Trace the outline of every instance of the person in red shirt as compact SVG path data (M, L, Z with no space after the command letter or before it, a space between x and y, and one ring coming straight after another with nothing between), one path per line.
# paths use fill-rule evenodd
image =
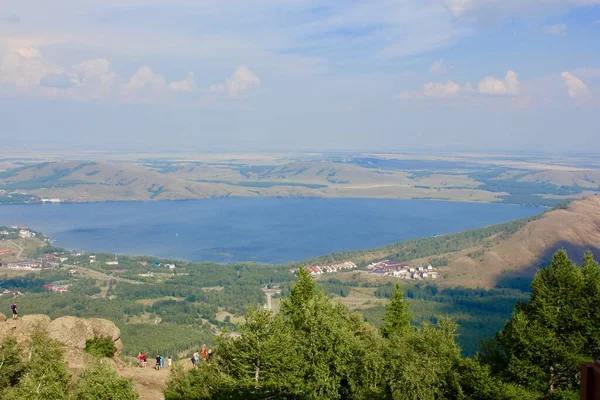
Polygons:
M203 345L201 351L201 355L203 359L203 361L206 361L207 359L207 350L205 345Z

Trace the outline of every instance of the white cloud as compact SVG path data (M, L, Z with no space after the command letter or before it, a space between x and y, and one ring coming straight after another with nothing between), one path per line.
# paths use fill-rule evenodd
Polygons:
M62 72L57 67L45 61L41 54L37 49L30 47L22 47L6 53L2 58L0 62L0 83L8 84L13 86L19 91L28 92L39 86L43 77L49 74Z
M74 66L73 70L78 79L77 93L77 97L82 98L100 99L110 97L121 82L119 75L112 70L111 63L105 59L96 59L83 62Z
M570 72L566 71L561 74L562 80L567 88L569 96L573 99L577 99L588 98L591 94L589 89L587 85L580 79Z
M459 95L472 95L476 94L480 95L497 96L512 96L520 94L520 83L518 79L518 75L512 71L508 71L503 81L494 77L484 77L478 84L475 90L469 82L461 85L452 81L442 82L432 82L426 83L421 91L411 92L404 92L398 97L406 99L430 98L435 99L443 99L455 97Z
M441 98L452 97L457 95L464 89L461 86L451 81L444 83L436 83L432 82L425 84L423 92L424 96L428 97L437 98Z
M180 81L171 82L168 87L174 92L192 92L196 91L195 73L190 72L186 78Z
M447 70L443 60L435 60L431 65L429 71L433 74L444 74Z
M518 74L512 71L508 71L503 81L494 77L487 77L481 80L478 85L478 91L480 94L493 95L516 95L520 93L520 84L518 78Z
M210 92L225 94L230 97L239 97L245 95L251 88L260 86L261 81L259 77L253 73L250 69L243 65L237 67L233 75L223 83L214 85L210 87Z
M23 93L45 97L62 98L78 100L113 100L118 101L151 103L168 101L172 95L179 93L200 93L204 92L196 87L195 73L191 72L184 79L170 82L162 75L153 71L149 66L140 67L129 79L125 79L113 70L110 62L106 59L94 59L84 61L71 67L61 67L47 61L36 47L20 47L6 53L0 59L0 83L11 91L4 90L4 95ZM232 97L243 95L253 86L260 85L260 79L244 66L239 66L233 76L221 84L223 92ZM210 89L215 91L215 86Z
M561 23L553 25L549 26L548 26L544 28L544 32L550 35L558 36L562 36L566 35L568 29L566 24L562 23Z

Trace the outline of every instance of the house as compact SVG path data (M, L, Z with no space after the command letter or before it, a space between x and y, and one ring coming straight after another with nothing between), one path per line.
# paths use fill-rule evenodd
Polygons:
M146 261L138 261L138 264L141 266L147 266L148 264L148 262Z
M28 230L23 229L19 231L19 237L22 238L30 238L35 237L35 233Z
M120 263L116 260L114 261L106 261L105 264L108 265L117 265Z
M68 285L48 284L43 286L44 288L45 289L51 292L61 293L65 293L68 292Z
M175 264L165 264L165 267L171 270L174 270L176 268Z
M433 267L430 263L427 267L428 272L429 271L432 271L433 269Z

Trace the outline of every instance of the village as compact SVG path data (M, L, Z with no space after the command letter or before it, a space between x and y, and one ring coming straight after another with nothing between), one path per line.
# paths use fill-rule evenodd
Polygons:
M362 272L377 276L387 276L405 280L417 280L438 279L438 271L431 265L414 267L404 262L396 260L382 260L370 264L366 267L366 271ZM353 262L349 261L323 266L313 265L303 266L309 274L314 277L318 277L327 274L357 269L357 265ZM294 268L289 271L296 274L298 268Z
M315 277L325 274L339 272L347 270L352 270L357 268L356 264L350 261L345 261L345 262L334 264L322 266L305 266L306 271L312 276ZM298 270L298 268L294 268L289 271L292 273L296 273Z
M367 268L368 273L373 275L394 277L399 279L414 280L438 279L438 271L431 265L415 267L401 261L395 260L384 260L382 261L374 262L368 265Z

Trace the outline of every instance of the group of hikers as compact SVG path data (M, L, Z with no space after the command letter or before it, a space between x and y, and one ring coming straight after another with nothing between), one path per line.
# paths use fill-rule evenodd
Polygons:
M193 364L194 368L197 368L201 357L203 361L210 361L213 357L213 353L212 349L207 349L205 344L201 349L195 352L194 353L191 360ZM143 368L147 367L148 354L143 352L139 352L137 358L139 367ZM158 354L155 359L156 361L154 369L158 370L165 368L165 359L164 355ZM12 317L13 321L18 319L17 305L16 302L11 305ZM169 369L172 367L172 357L168 355L167 361L167 365Z
M191 358L194 368L197 368L201 357L203 361L210 361L213 357L213 353L212 349L207 349L205 344L201 349L195 352ZM144 352L139 352L137 358L139 367L143 368L147 367L148 358L148 354ZM159 370L165 368L165 356L158 354L155 359L156 361L154 369ZM167 365L169 369L172 367L172 358L170 355L167 359Z
M194 353L191 360L195 369L196 368L198 367L200 357L202 357L203 362L204 361L208 361L212 359L213 355L212 349L207 350L206 345L203 345L201 350L198 351Z
M138 363L139 367L143 368L147 367L147 364L148 354L143 352L139 352L138 355ZM153 367L157 370L164 369L165 367L165 359L164 355L162 355L158 354L155 359L156 360L155 367ZM172 368L172 358L170 355L167 359L167 364L168 368Z

